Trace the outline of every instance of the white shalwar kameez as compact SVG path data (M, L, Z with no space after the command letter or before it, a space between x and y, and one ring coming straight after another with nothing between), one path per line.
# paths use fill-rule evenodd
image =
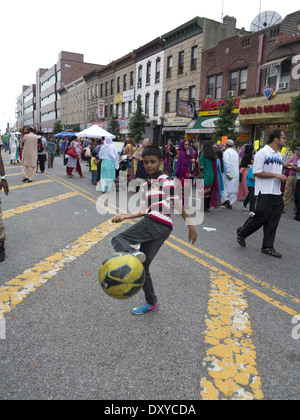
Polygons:
M237 197L239 188L239 156L237 152L232 148L228 148L224 153L223 157L224 167L223 179L224 181L224 193L222 197L222 202L230 201L230 205L233 205L237 201ZM231 175L232 179L229 179L227 175Z

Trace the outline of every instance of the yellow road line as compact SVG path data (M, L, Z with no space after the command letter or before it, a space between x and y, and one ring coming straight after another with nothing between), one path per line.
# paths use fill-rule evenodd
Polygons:
M250 286L244 282L236 278L237 277L230 276L233 281L239 286L251 293L268 303L276 307L286 313L290 315L299 317L299 312L296 311L277 301L265 294ZM224 275L228 276L228 273L225 272L203 260L191 254L187 251L175 245L168 241L167 240L166 244L177 251L191 259L197 262L215 273L217 273L220 275Z
M80 188L66 181L60 179L60 178L53 175L45 174L53 181L55 181L68 188L72 190L73 191L79 192L79 194L90 201L94 202L92 203L97 203L97 201L96 200L91 198L86 195L87 192ZM85 194L81 192L80 191L80 190L85 192Z
M208 258L243 276L248 278L254 282L275 293L281 296L286 297L293 301L295 303L300 304L300 299L283 291L272 285L266 282L261 280L253 275L250 274L226 262L217 257L214 256L176 237L171 235L170 237L179 243Z
M247 301L243 296L244 289L236 285L232 280L230 275L215 273L211 273L211 291L208 306L208 316L206 320L205 343L209 345L203 364L207 369L209 380L205 376L201 381L201 397L205 400L235 399L240 400L260 400L264 398L261 388L261 379L257 370L256 355L256 350L251 337L252 333L250 319L247 312L248 306Z
M53 182L52 180L45 180L41 181L36 181L38 182L33 181L32 183L25 183L22 185L10 186L9 188L10 190L14 190L22 188L32 187L33 186L40 185L48 183Z
M16 176L20 176L23 174L19 173L15 173L13 174L7 174L8 177Z
M185 246L197 252L230 269L248 278L266 288L282 296L289 297L294 303L300 303L299 299L286 293L271 285L261 280L214 256L172 235L169 237L175 240ZM251 293L286 313L292 316L299 317L299 313L256 289L248 285L244 282L232 276L232 278L235 282ZM196 261L207 268L216 272L225 273L211 265L205 261L194 256L182 248L175 245L167 241L166 244L179 252ZM56 179L56 176L50 176L47 174L50 178L75 191L78 189L84 191L83 189L74 185L67 181ZM96 201L81 193L81 195L91 201L96 202ZM133 224L136 223L130 220L127 223ZM112 213L116 213L116 211L112 211Z
M119 229L121 225L113 224L108 220L84 235L77 240L68 247L43 260L37 264L0 287L0 318L2 318L11 311L39 287L46 283L67 265L83 255L94 246L107 237L111 233Z
M4 219L14 216L17 214L21 214L41 207L46 206L50 204L56 203L63 200L74 197L79 195L79 193L75 192L70 192L68 193L59 195L55 197L50 198L18 207L17 208L5 211L2 214Z

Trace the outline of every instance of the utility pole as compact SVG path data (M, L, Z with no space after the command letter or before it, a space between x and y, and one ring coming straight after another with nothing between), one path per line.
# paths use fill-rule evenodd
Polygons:
M223 24L224 16L224 0L222 0L222 12L221 21Z

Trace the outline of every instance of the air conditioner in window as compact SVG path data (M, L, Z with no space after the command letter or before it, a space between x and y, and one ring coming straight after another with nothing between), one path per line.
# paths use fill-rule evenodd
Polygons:
M228 91L227 93L227 97L230 98L237 96L236 95L236 91Z
M212 97L212 95L206 95L206 99L211 99Z
M142 83L140 80L137 84L137 88L139 89L142 88Z
M289 87L289 83L287 82L280 82L278 86L278 90L283 90L288 88Z

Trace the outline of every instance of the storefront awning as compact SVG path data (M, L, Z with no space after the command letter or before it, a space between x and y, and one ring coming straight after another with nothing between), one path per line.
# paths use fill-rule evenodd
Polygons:
M289 58L289 56L279 59L275 60L265 63L259 67L261 68L259 69L266 69L272 67L277 67L281 65L281 63Z
M190 125L190 127L186 129L186 133L189 134L199 134L206 133L210 134L215 132L215 121L219 118L215 116L206 117L208 116L205 117L201 117L195 122L193 126Z

